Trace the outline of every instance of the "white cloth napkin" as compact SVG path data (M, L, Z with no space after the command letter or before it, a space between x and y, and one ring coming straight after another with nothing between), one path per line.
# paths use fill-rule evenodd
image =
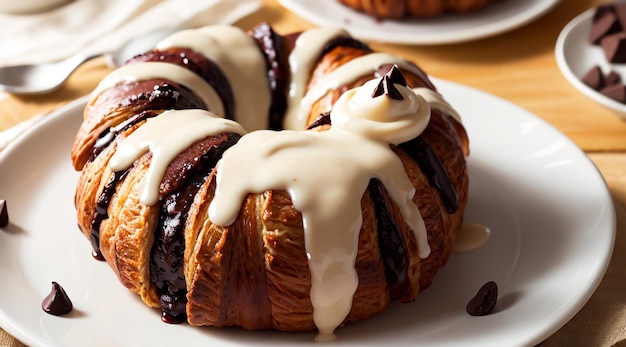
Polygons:
M175 27L183 25L187 27L196 27L214 24L230 24L258 9L260 0L74 0L68 4L48 12L31 15L22 15L0 14L0 65L15 65L56 61L77 53L98 53L116 49L129 39L165 27Z

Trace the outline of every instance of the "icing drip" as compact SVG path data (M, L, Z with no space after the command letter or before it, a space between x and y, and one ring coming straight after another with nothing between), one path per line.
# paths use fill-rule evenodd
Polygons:
M216 189L215 196L209 207L209 216L212 222L224 226L232 224L236 218L243 200L248 193L261 193L267 190L286 190L290 194L294 207L302 214L306 247L312 283L311 292L314 319L319 331L318 340L333 339L335 328L341 324L351 309L353 295L358 285L358 278L354 265L362 220L361 199L372 178L380 180L391 198L399 207L406 222L416 234L420 257L425 258L430 253L424 223L416 206L412 201L415 191L400 161L388 144L401 142L405 137L418 136L428 122L430 111L427 103L404 86L395 85L404 96L404 100L393 100L387 97L371 98L371 92L377 81L372 82L341 96L331 114L333 128L324 132L281 131L258 131L245 135L237 144L226 151L217 166ZM327 170L308 158L324 158L327 167L341 167L341 170ZM252 169L259 174L250 175Z
M210 108L211 112L220 116L224 116L224 107L221 99L213 87L196 74L183 67L174 64L161 62L138 62L123 66L113 71L103 79L92 93L92 98L97 96L104 90L115 86L119 84L151 79L160 78L174 82L187 87L200 97L207 108Z
M235 27L223 25L216 25L197 29L185 30L174 34L166 38L157 44L157 49L164 50L174 47L190 49L203 54L221 68L228 80L234 95L235 103L234 119L248 131L268 128L268 114L271 103L271 97L265 59L255 40L243 30Z
M121 141L116 152L109 162L109 166L113 172L124 170L134 163L138 158L149 150L152 154L151 163L143 182L144 186L140 202L147 205L153 205L159 201L159 186L166 169L170 162L181 152L195 142L208 136L212 136L222 133L234 133L242 135L246 132L239 124L233 121L217 117L211 113L201 110L172 110L164 112L157 117L148 119L145 124Z
M288 100L288 109L285 115L284 124L284 129L301 130L306 127L306 120L299 110L299 105L305 93L305 89L308 82L313 65L316 61L327 43L335 37L349 36L345 30L334 28L318 28L303 32L295 42L295 46L289 57L289 64L291 71L291 82L289 87Z

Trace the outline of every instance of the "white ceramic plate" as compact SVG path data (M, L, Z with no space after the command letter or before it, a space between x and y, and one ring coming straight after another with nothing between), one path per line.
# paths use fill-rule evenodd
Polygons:
M401 21L379 20L353 10L340 4L337 0L277 0L285 7L300 16L320 26L339 26L349 31L352 36L361 40L387 43L410 44L442 44L462 42L483 38L511 30L526 24L552 9L560 0L507 0L497 1L479 12L468 14L449 14L429 19L409 19Z
M338 344L354 345L410 344L424 346L526 346L538 343L562 326L584 305L602 278L612 251L615 228L614 209L606 186L599 173L584 153L562 134L537 117L507 102L479 91L448 82L435 80L442 92L464 117L471 141L471 155L468 162L471 182L466 220L489 226L493 232L489 242L473 252L452 255L450 261L440 272L431 288L420 294L414 303L394 305L382 315L338 329ZM0 153L0 198L7 200L11 224L0 232L0 326L31 346L235 346L313 345L314 333L249 332L238 329L193 328L187 325L170 325L160 322L160 311L149 308L119 284L107 264L92 259L90 243L77 230L73 203L76 175L70 164L69 154L74 135L80 123L84 99L48 117ZM483 283L491 279L499 283L500 297L495 313L482 317L471 317L465 311L465 305ZM70 317L56 317L44 313L39 305L51 288L51 281L59 281L74 302L75 310Z
M621 75L623 80L626 80L626 64L615 64L609 63L605 57L601 47L590 44L588 39L592 24L592 19L595 9L591 8L576 17L565 26L558 37L555 50L555 54L557 63L561 72L572 85L585 95L598 103L615 111L621 116L626 118L626 105L605 96L591 88L582 82L582 79L587 72L596 65L600 66L604 73L614 70Z

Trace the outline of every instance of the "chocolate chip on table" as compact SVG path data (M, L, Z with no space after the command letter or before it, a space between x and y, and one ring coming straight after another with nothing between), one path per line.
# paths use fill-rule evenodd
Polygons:
M8 210L6 200L4 200L0 199L0 227L4 227L8 226L9 222Z
M64 315L70 313L73 309L73 305L67 294L63 288L56 282L52 282L52 288L50 292L44 299L42 303L42 308L45 312L55 316L59 316Z
M468 303L466 307L467 313L473 316L483 316L489 314L495 307L497 302L498 296L498 291L497 284L493 281L489 281L481 287L477 293Z

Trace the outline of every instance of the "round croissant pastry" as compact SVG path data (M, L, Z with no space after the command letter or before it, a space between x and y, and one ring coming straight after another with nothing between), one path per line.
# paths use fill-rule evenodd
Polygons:
M355 10L363 12L371 16L378 18L398 19L406 17L433 17L448 12L455 12L464 13L476 11L485 7L491 0L337 0L341 3Z
M94 257L107 261L123 285L139 295L147 305L161 308L163 321L205 326L294 331L319 330L319 340L331 339L337 326L381 313L395 300L408 303L431 284L438 269L446 263L467 201L468 180L465 158L468 153L468 139L457 112L443 99L425 73L414 64L387 53L376 53L338 28L321 28L281 37L265 23L248 32L227 25L181 31L161 41L154 50L136 57L103 79L88 104L71 153L74 167L81 172L75 199L79 227L92 244Z

